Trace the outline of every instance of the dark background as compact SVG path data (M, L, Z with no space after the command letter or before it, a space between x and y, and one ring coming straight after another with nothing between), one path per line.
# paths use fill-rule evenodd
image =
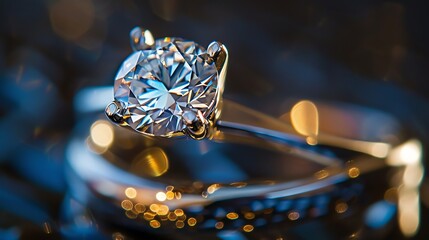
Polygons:
M429 67L429 16L424 1L185 1L171 0L149 1L62 0L58 1L4 0L0 2L0 227L0 236L13 236L19 229L33 233L41 230L36 222L45 215L54 219L59 217L59 209L67 186L63 178L64 147L73 128L79 119L73 109L73 98L77 91L88 86L110 85L120 63L130 52L128 32L138 24L151 30L155 37L178 36L194 40L205 46L213 40L221 41L229 48L230 60L225 95L239 102L251 104L257 109L277 116L291 100L305 98L349 102L377 108L391 113L401 120L413 134L422 140L427 152L429 137L429 86L427 74ZM429 236L426 229L429 203L428 181L424 179L422 190L422 230L417 237Z

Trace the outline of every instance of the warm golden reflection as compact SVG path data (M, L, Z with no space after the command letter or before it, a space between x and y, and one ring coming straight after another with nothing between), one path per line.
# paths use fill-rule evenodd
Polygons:
M135 188L129 187L125 189L125 195L129 198L131 199L136 198L137 194L137 192Z
M219 229L223 229L224 225L224 223L222 222L218 222L215 224L215 228L221 230Z
M244 218L250 220L255 218L255 214L252 212L248 212L244 214Z
M166 200L167 198L166 194L163 192L159 192L156 194L156 198L157 200L162 202Z
M207 192L210 194L212 194L221 187L220 184L214 184L210 185L207 189Z
M156 213L161 216L167 215L169 212L169 207L166 205L160 205L158 211Z
M238 188L242 188L247 186L247 183L245 182L234 182L229 184L232 186Z
M254 230L254 227L251 225L244 225L243 227L243 231L248 232L250 232Z
M136 204L135 204L134 208L137 213L141 213L145 212L146 208L143 204L139 203L138 203Z
M133 207L133 203L129 200L123 200L121 203L121 207L125 210L131 210Z
M112 143L114 138L114 133L112 127L109 122L103 120L99 120L92 124L92 125L90 129L90 136L92 141L96 146L104 149L109 147Z
M185 225L184 221L179 220L179 221L176 222L176 227L179 228L179 229L184 227Z
M288 214L288 218L293 221L297 220L298 218L299 220L300 214L298 212L294 211L293 211Z
M392 166L401 166L420 163L421 159L422 151L422 147L421 142L415 139L412 139L393 149L391 151L387 159L387 163Z
M420 205L419 188L423 177L424 169L422 163L422 146L421 142L415 139L412 139L392 149L386 161L388 165L395 166L405 166L405 167L402 177L402 185L397 190L399 226L403 234L408 237L414 236L418 231L420 223Z
M414 235L417 231L419 227L420 218L419 214L420 210L419 203L419 194L417 189L413 189L401 188L399 191L398 208L399 206L399 225L402 232L405 236L410 237Z
M160 208L158 204L151 204L149 208L151 211L156 213L159 209Z
M419 194L418 189L422 180L424 171L421 163L422 157L422 147L420 142L416 140L411 140L401 145L396 147L389 152L389 156L386 160L388 165L399 166L405 166L404 171L399 174L397 178L401 180L401 186L393 186L384 193L384 199L391 202L398 203L398 219L400 228L405 236L412 236L417 232L420 223L419 208ZM138 191L132 187L128 187L118 191L125 199L120 204L125 211L125 216L131 219L143 219L147 221L152 228L159 228L163 226L174 226L177 228L194 227L204 221L201 215L195 216L185 211L186 209L176 208L175 199L180 199L182 194L178 191L183 191L180 187L168 186L157 191L146 192ZM250 209L242 209L236 212L223 212L221 216L217 217L214 227L219 230L224 228L224 223L218 220L228 221L232 219L234 223L239 223L243 232L253 232L254 226L249 224L243 225L240 221L245 220L251 222L258 216L263 215L269 215L273 213L274 208L267 208L256 213L250 211ZM206 194L212 194L223 187L233 186L239 188L246 186L246 183L222 184L213 184L208 187L199 182L194 182L193 186ZM358 178L366 169L358 165L358 161L351 160L346 163L345 176L352 178ZM346 202L340 201L334 205L334 211L339 214L345 213L349 210L349 206ZM315 173L314 177L318 179L324 179L334 173L324 169ZM302 217L298 211L294 210L287 213L287 218L292 221L298 220ZM152 148L147 150L149 155L157 148ZM143 197L150 199L151 202L147 202ZM275 182L266 182L266 184L275 184Z
M189 218L188 221L188 225L191 226L191 227L196 225L197 224L197 220L194 218Z
M150 222L150 226L153 228L157 228L161 227L161 223L159 221L155 220L151 220Z
M329 172L326 170L321 170L315 173L315 177L320 180L325 178L329 176Z
M147 176L158 177L162 175L168 171L169 165L169 161L167 156L165 152L160 148L156 147L152 147L145 150L138 155L135 159L132 165L131 171L139 175Z
M169 191L165 193L167 201L168 200L172 200L176 197L175 196L174 192L170 191Z
M343 213L347 211L348 207L347 203L343 202L339 202L341 203L337 203L335 207L335 211L338 213Z
M121 233L117 232L116 232L112 234L112 239L115 240L124 240L125 238Z
M317 137L319 130L319 120L318 111L316 106L313 102L306 100L302 100L294 105L291 111L291 121L292 125L297 132L302 135L305 136L308 144L313 145L317 144Z
M138 215L137 213L131 210L127 210L129 211L125 211L127 212L125 213L128 218L132 219L136 219Z
M422 166L417 164L411 164L406 167L403 176L403 185L408 188L418 188L423 178L423 174L424 174Z
M178 216L178 220L185 221L187 217L186 214L182 214L184 215Z
M46 234L50 234L52 233L52 229L49 223L48 222L44 222L43 225L43 229Z
M369 149L368 153L376 157L383 158L387 156L389 152L390 148L390 145L385 143L370 143L372 144L368 144L369 148Z
M154 218L156 215L156 214L149 212L145 212L143 216L145 220L149 220L147 221L154 219Z
M181 209L175 209L174 211L175 215L179 217L184 215L184 211Z
M229 213L225 216L229 219L234 220L238 218L240 216L238 214L234 212L231 212Z
M350 178L356 178L360 175L360 171L359 168L355 167L351 167L350 169L349 167L348 174Z
M177 220L177 216L174 212L170 212L168 215L168 219L171 221L176 221Z

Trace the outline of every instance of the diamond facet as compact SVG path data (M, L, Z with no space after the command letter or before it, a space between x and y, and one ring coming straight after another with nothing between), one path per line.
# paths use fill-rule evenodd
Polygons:
M123 103L126 109L123 117L127 125L139 132L155 136L170 136L185 129L190 111L196 114L199 110L207 118L212 112L216 101L218 74L215 64L207 61L209 56L202 47L193 42L175 38L165 38L156 41L154 49L137 51L132 54L124 61L115 78L114 91L115 100Z

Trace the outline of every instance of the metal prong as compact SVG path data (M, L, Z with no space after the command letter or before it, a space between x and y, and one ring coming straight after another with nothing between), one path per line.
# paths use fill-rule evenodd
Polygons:
M149 30L137 26L130 31L130 43L133 50L134 51L146 50L150 49L154 46L155 42L154 38L152 34Z
M117 124L122 124L124 121L123 116L124 108L121 103L116 101L113 101L109 104L108 104L105 110L105 113L108 118L113 122Z
M208 60L216 62L215 63L216 67L219 72L223 71L222 70L226 65L228 57L228 52L226 48L222 43L216 41L212 41L214 42L210 43L207 49L207 53L210 59Z
M226 76L227 71L228 59L228 52L226 46L219 42L215 41L208 45L207 51L208 57L208 62L214 62L216 66L218 73L218 89L216 99L214 118L210 120L214 122L220 117L221 111L222 94L223 94Z
M198 111L196 115L195 112L189 111L190 112L185 112L183 116L185 121L186 121L187 126L186 130L185 130L188 135L194 139L199 140L201 140L207 137L209 130L209 122L203 115L201 111Z

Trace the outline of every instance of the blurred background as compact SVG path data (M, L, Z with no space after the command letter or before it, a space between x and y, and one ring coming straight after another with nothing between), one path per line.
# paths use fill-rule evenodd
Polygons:
M145 1L129 0L121 1L99 0L1 0L0 6L0 239L58 238L62 203L68 189L63 173L66 143L80 118L74 111L73 100L76 93L86 87L111 85L119 64L131 51L128 34L133 27L139 25L150 29L155 37L176 36L194 40L206 47L213 39L223 43L229 48L230 60L225 95L229 98L278 117L292 101L305 98L352 103L379 109L391 113L406 125L407 129L423 142L424 153L429 150L429 86L427 74L429 67L429 38L427 9L422 1L213 1L197 1L161 0ZM419 239L429 238L429 181L424 178L421 189L421 227L414 238Z

